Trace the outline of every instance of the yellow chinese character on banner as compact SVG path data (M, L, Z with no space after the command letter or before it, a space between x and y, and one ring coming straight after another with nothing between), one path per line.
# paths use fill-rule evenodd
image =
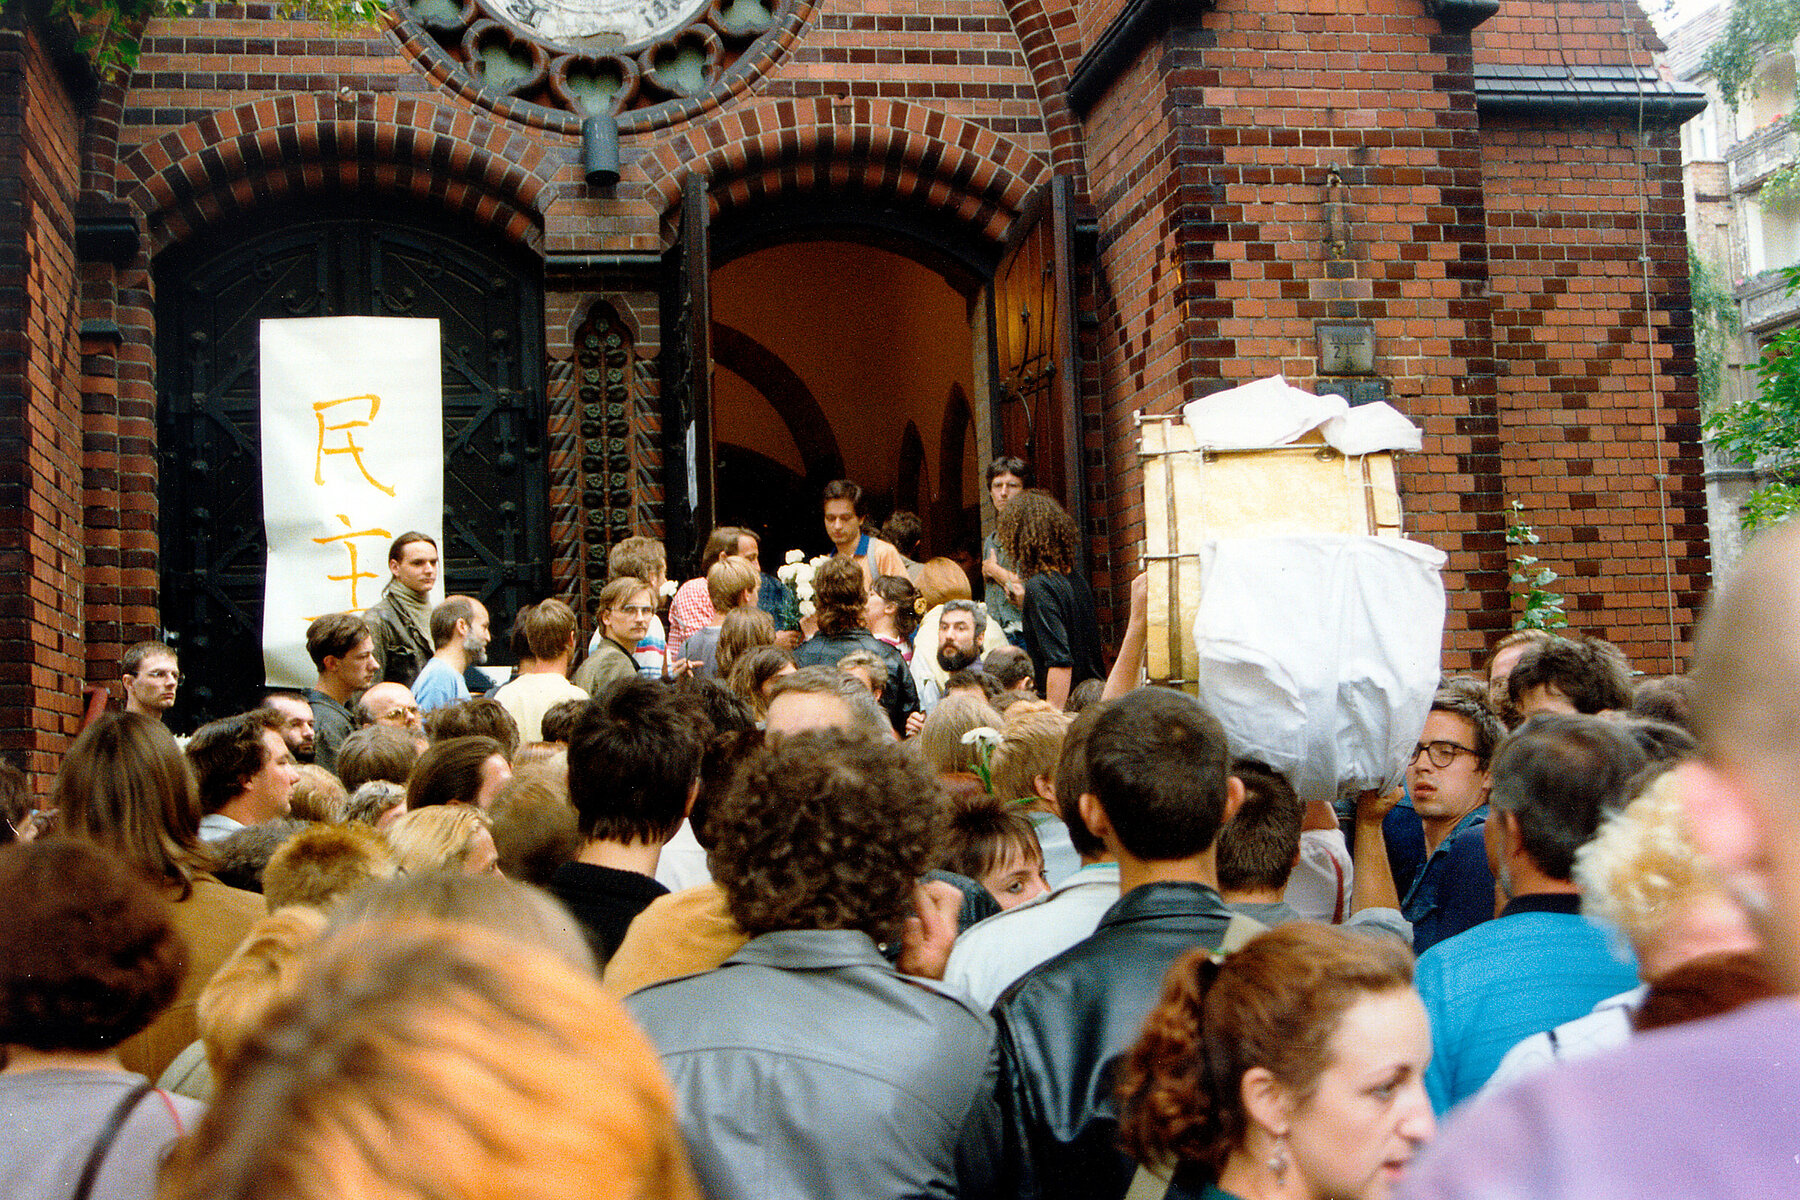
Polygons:
M364 448L355 441L354 429L370 427L380 407L380 398L372 393L315 403L313 407L318 427L318 440L315 458L315 485L324 486L322 465L324 456L350 455L364 478L368 483L390 496L396 495L394 489L379 482L371 476L362 456ZM347 420L340 424L327 424L325 410L344 404L368 402L368 418ZM327 433L343 433L345 445L327 448L325 444Z
M359 570L359 549L354 539L366 537L377 537L389 540L392 536L388 529L372 528L360 531L349 532L329 537L320 537L312 539L317 544L325 545L341 541L348 554L350 562L349 573L342 575L326 575L328 580L334 582L348 581L350 585L349 610L358 610L363 607L359 602L357 592L359 581L365 579L377 579L377 574ZM347 515L336 514L347 530L351 524Z

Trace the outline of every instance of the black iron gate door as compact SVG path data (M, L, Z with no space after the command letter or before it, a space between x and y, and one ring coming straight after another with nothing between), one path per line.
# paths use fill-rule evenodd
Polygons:
M436 318L441 322L445 476L444 550L445 590L482 598L500 628L518 607L548 594L549 568L541 269L528 254L488 243L464 228L413 216L397 219L371 217L366 209L309 207L263 217L252 226L214 231L157 262L159 522L162 621L179 650L185 682L171 723L178 731L252 705L263 682L260 643L266 551L260 477L258 331L261 318L360 316Z
M711 261L706 183L699 175L691 175L684 184L682 225L678 239L666 256L661 318L664 339L660 367L664 448L664 541L672 578L698 573L701 547L714 525L714 449L711 430L712 372L710 282Z

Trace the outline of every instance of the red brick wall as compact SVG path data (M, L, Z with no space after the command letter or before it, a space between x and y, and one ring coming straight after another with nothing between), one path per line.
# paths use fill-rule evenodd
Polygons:
M213 16L154 21L117 124L118 187L151 215L158 246L184 236L197 222L283 194L371 183L467 209L480 202L460 192L443 195L445 178L470 180L475 191L503 195L544 231L546 250L644 254L666 247L679 177L696 166L736 176L747 169L775 176L746 201L777 187L806 190L805 170L824 151L873 164L831 183L891 190L902 175L950 185L928 201L948 201L983 234L1003 229L1023 190L1010 184L984 196L993 179L1041 177L1050 147L1039 89L1006 8L996 0L909 0L879 12L820 10L797 42L742 94L663 128L639 132L632 123L623 137L624 178L609 196L584 188L574 167L578 137L540 122L510 121L460 88L428 82L397 35L364 30L337 36L321 24L276 21L267 5L215 6ZM304 161L335 163L302 171Z
M0 565L10 580L0 610L0 748L40 779L54 770L79 717L83 676L83 558L81 406L76 384L81 370L73 209L78 183L78 112L38 29L9 14L0 25L0 306L17 317L0 333Z
M1475 29L1473 37L1478 59L1485 64L1534 64L1563 67L1610 65L1631 61L1650 65L1650 41L1656 37L1640 5L1612 0L1506 0L1494 16Z
M1644 490L1664 446L1679 641L1707 566L1697 498L1675 164L1663 135L1645 161L1660 390L1652 404L1622 232L1639 185L1626 129L1578 120L1579 134L1477 119L1472 70L1482 62L1611 63L1642 57L1640 17L1623 34L1615 3L1510 3L1472 37L1443 34L1418 0L1259 5L1233 0L1151 45L1081 122L1062 99L1071 69L1123 4L1035 0L898 0L876 9L824 0L765 57L763 74L691 105L669 126L627 121L621 184L601 193L580 182L574 128L449 81L415 35L278 22L268 6L212 6L210 16L154 23L129 89L104 95L86 130L84 180L95 197L126 200L149 236L144 254L122 266L76 265L69 249L78 124L39 52L15 32L3 43L5 200L0 285L17 288L31 335L6 342L0 377L29 396L0 429L11 510L0 543L40 596L1 611L1 709L40 770L71 725L73 704L45 698L82 675L81 616L90 618L86 672L110 682L121 645L155 630L154 314L148 256L218 218L288 196L371 188L445 210L549 255L546 308L558 588L575 595L588 571L574 334L599 300L618 312L645 364L659 349L654 275L690 172L708 178L716 214L819 190L947 215L977 242L997 242L1034 186L1054 170L1075 176L1079 208L1098 224L1098 261L1084 267L1086 435L1102 603L1135 561L1141 530L1131 416L1276 371L1313 383L1315 320L1356 316L1376 323L1379 374L1426 432L1425 450L1402 465L1410 530L1451 553L1450 666L1466 666L1506 623L1505 501L1530 503L1551 563L1569 577L1577 616L1653 667L1667 642L1660 500ZM660 483L654 372L635 374L634 522L653 534ZM1352 249L1341 272L1327 271L1321 226L1324 172L1336 164L1347 182ZM119 325L76 344L74 296L81 319Z
M1093 276L1096 328L1094 353L1101 407L1089 438L1104 468L1105 504L1094 503L1096 533L1106 539L1107 577L1096 580L1102 591L1119 591L1120 573L1133 571L1143 540L1141 485L1136 468L1136 434L1131 415L1137 411L1167 412L1188 397L1189 340L1197 306L1203 313L1209 307L1184 289L1180 122L1162 91L1175 66L1173 44L1167 41L1151 47L1088 115L1086 122L1088 177L1098 222L1098 261ZM1123 606L1115 606L1109 614L1116 625Z
M1374 322L1378 375L1389 382L1392 402L1425 428L1425 450L1402 464L1409 533L1450 553L1446 582L1452 597L1447 663L1466 666L1503 619L1504 585L1480 167L1469 42L1443 32L1415 0L1375 0L1365 5L1280 9L1230 2L1152 46L1097 106L1088 121L1089 172L1101 225L1101 350L1113 547L1119 563L1131 561L1142 535L1132 413L1171 410L1185 400L1273 373L1310 387L1318 373L1315 321L1348 318ZM1330 167L1340 167L1347 189L1351 252L1334 273L1325 260L1324 187Z
M1483 157L1488 199L1506 489L1544 540L1532 552L1563 577L1552 588L1566 595L1570 625L1614 640L1642 670L1665 673L1685 662L1687 636L1709 578L1703 467L1700 460L1677 133L1653 129L1648 147L1638 145L1635 123L1591 121L1578 130L1553 130L1521 122L1494 122L1486 132ZM1649 320L1646 324L1643 248L1649 253ZM1658 452L1668 482L1659 492Z
M81 315L86 333L82 336L80 385L83 417L83 489L85 548L86 661L88 681L113 686L121 675L117 665L124 649L137 641L158 637L162 623L159 607L155 365L148 256L141 249L124 263L82 262L80 286ZM132 217L130 210L120 207L112 216Z
M1710 579L1677 131L1650 121L1641 142L1635 115L1552 123L1513 118L1484 121L1481 154L1487 189L1506 499L1520 501L1543 542L1531 551L1562 577L1552 588L1566 595L1570 626L1614 640L1644 671L1682 670L1692 626ZM1478 58L1496 64L1650 66L1653 32L1638 6L1586 0L1561 3L1508 3L1474 34Z

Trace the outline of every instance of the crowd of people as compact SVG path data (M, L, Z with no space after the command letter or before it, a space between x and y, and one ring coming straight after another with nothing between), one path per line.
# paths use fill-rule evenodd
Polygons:
M315 620L307 635L318 681L176 738L163 723L181 684L176 650L146 642L124 656L124 705L82 730L45 795L0 766L0 897L0 1195L49 1197L1017 1197L1080 1200L1445 1197L1775 1196L1800 1193L1784 1123L1795 1102L1800 928L1800 525L1762 537L1708 610L1689 676L1643 680L1611 644L1573 632L1521 631L1499 640L1479 675L1444 677L1396 790L1307 799L1189 694L1142 683L1148 600L1141 578L1110 670L1074 551L1079 531L1015 458L988 469L996 532L973 571L917 555L917 521L870 532L855 483L829 485L820 512L835 552L812 573L811 612L762 568L755 534L725 526L663 609L667 559L651 538L615 545L590 632L555 598L516 613L507 635L520 667L499 687L482 671L491 615L471 596L431 603L438 547L419 533L396 540L380 604Z

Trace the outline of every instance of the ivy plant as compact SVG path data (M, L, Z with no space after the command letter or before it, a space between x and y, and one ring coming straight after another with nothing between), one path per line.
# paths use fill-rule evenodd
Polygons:
M1745 532L1765 527L1800 510L1800 404L1800 327L1790 327L1773 336L1755 368L1757 381L1755 393L1735 404L1715 409L1705 420L1705 428L1719 447L1737 461L1754 464L1773 475L1774 481L1753 493L1743 508ZM1781 269L1790 296L1800 290L1800 265Z
M1515 596L1522 601L1522 610L1514 622L1514 630L1566 628L1568 622L1564 610L1565 596L1547 589L1560 577L1552 568L1540 565L1540 560L1523 547L1539 545L1541 538L1526 520L1523 503L1511 501L1512 521L1505 534L1507 544L1522 548L1510 557L1511 568L1510 579L1516 590Z
M1690 290L1695 342L1698 392L1702 411L1710 412L1717 404L1723 382L1727 350L1731 339L1741 333L1739 308L1723 271L1700 256L1695 246L1689 242Z
M102 79L112 81L126 77L137 65L144 28L153 17L188 17L210 6L199 0L49 0L51 17L66 19L75 28L77 49L86 56ZM387 7L383 0L270 0L276 19L322 21L339 30L375 24ZM8 7L26 0L3 0Z
M1703 56L1702 67L1717 80L1722 96L1735 111L1750 82L1761 54L1769 48L1791 44L1800 32L1800 5L1793 0L1734 0L1724 31Z
M1787 207L1800 199L1800 163L1790 163L1774 171L1764 180L1759 193L1759 202L1766 207Z

